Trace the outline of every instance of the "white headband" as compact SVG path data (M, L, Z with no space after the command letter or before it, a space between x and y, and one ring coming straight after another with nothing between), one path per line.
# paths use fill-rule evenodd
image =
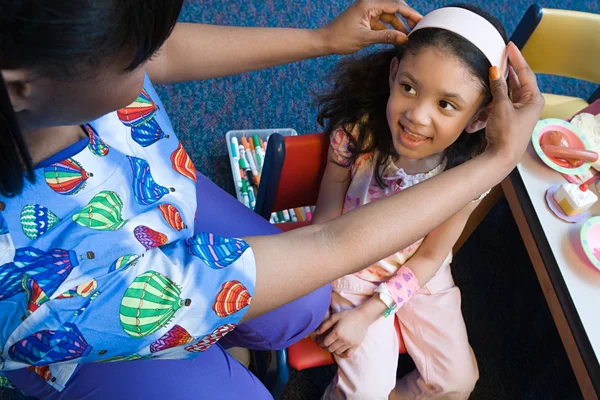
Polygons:
M476 46L486 57L490 62L492 66L497 66L505 77L508 75L507 62L506 45L502 37L498 31L489 21L473 12L462 8L452 7L444 7L433 11L423 17L421 21L414 28L409 35L420 29L427 28L438 28L447 30L455 33L461 36Z

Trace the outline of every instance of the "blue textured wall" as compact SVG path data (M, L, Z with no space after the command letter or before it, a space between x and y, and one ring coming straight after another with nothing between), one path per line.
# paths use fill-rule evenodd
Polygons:
M159 88L159 92L170 114L176 131L184 142L198 169L230 192L232 188L224 137L227 130L238 129L291 127L302 133L318 131L313 93L323 88L323 78L339 58L328 57L226 78L190 83L163 86ZM352 1L269 0L263 1L255 0L243 1L187 0L180 20L225 25L294 27L312 28L324 25L347 7ZM525 0L499 1L478 1L470 0L463 3L478 5L501 19L511 35L525 11L531 3ZM592 93L595 86L590 83L555 77L539 77L542 91L586 97ZM545 7L578 10L600 13L600 1L565 1L552 0L539 4ZM412 5L422 13L455 2L445 1L410 1Z

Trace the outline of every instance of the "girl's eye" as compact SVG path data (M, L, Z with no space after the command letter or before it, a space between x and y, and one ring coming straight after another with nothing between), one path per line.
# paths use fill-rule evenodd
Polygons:
M416 90L411 86L407 84L403 84L403 88L406 93L411 94L416 94Z
M447 111L450 111L455 109L455 107L450 103L446 101L443 100L439 102L439 106L443 109Z

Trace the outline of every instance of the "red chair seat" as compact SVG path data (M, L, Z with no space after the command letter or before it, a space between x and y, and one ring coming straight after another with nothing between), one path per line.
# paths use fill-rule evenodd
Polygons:
M324 350L309 338L305 338L287 349L288 364L297 370L302 370L315 367L333 364L334 360L331 353Z
M301 206L316 204L321 180L327 161L327 156L329 145L329 140L327 136L321 133L283 138L283 149L270 139L265 162L273 163L279 170L277 176L277 181L273 186L268 184L270 175L263 175L260 186L264 188L262 194L259 190L259 198L256 206L261 209L260 213L265 218L269 219L271 212ZM309 338L306 338L287 348L287 363L297 370L333 364L334 360L331 354L321 348ZM302 222L288 222L275 225L283 231L288 231L309 225L308 221ZM395 325L400 342L400 353L406 353L397 319ZM283 382L279 382L279 389L274 392L279 393L287 379L287 371ZM258 203L268 203L269 207L259 207ZM280 370L286 370L286 365L279 365ZM271 198L272 202L266 202L266 198ZM266 193L270 190L275 192Z

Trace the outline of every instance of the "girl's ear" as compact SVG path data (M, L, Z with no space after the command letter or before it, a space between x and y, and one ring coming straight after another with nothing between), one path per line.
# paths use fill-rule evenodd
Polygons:
M399 66L399 61L397 57L394 57L391 62L390 64L389 83L390 89L393 87L398 70Z
M465 129L466 133L473 133L485 128L490 115L491 109L491 103L488 105L478 110L476 114L472 118L467 125Z
M15 112L19 112L27 109L27 107L31 93L31 85L27 80L27 73L23 70L2 70L1 73L11 103Z

